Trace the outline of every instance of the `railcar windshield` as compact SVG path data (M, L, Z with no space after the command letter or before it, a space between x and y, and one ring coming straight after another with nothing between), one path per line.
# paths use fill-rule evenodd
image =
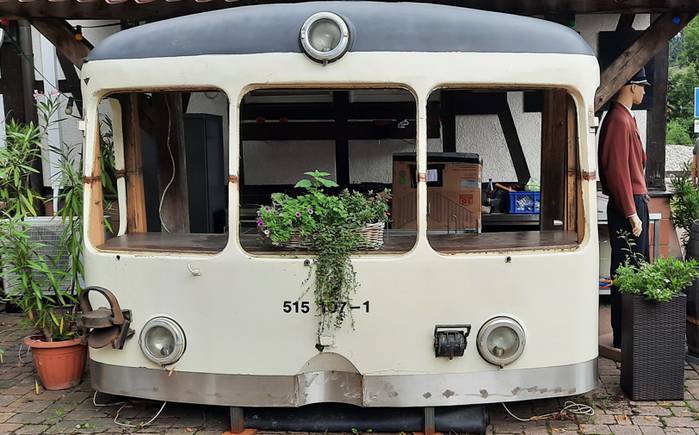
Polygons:
M429 97L427 117L441 120L440 138L429 139L430 147L439 151L429 154L426 177L428 206L427 233L430 244L437 251L447 253L574 247L582 238L582 203L578 156L577 115L574 100L564 90L490 89L475 89L451 87L434 91ZM400 227L404 221L397 216L393 224Z

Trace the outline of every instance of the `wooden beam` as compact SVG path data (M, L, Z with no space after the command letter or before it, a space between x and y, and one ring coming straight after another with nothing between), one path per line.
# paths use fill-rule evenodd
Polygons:
M335 152L336 174L336 182L341 186L346 186L350 184L349 163L349 131L348 127L349 105L349 91L333 91L333 103L335 107Z
M0 2L0 16L9 17L49 17L79 19L110 19L135 21L161 19L207 11L261 3L255 0L238 0L234 2L197 2L190 0L177 3L170 3L159 1L147 3L125 2L108 4L102 0L86 2L78 2L73 0L48 2L43 1L10 1ZM696 2L689 0L551 0L544 1L537 0L441 0L436 3L526 15L540 15L552 13L616 13L687 12L698 10ZM278 3L290 3L290 0L283 0Z
M158 130L156 136L158 155L158 165L159 199L162 198L162 206L160 210L160 219L163 232L178 233L188 233L190 228L189 221L189 206L187 180L186 155L184 133L184 125L182 97L180 93L170 92L153 94L154 112L159 115L156 125Z
M523 150L521 142L518 135L511 110L505 94L505 99L498 113L498 117L512 161L519 184L525 184L530 180L531 176Z
M89 52L94 47L87 40L83 39L79 41L74 38L74 28L64 20L55 18L35 18L31 20L31 24L51 42L56 47L58 51L80 69Z
M145 203L145 198L142 169L143 167L141 147L141 138L139 108L139 99L137 94L130 94L121 99L125 122L123 124L124 135L125 161L127 196L127 233L142 233L147 231L147 223Z
M544 95L544 110L542 114L541 184L541 205L540 226L541 230L554 230L554 220L563 220L565 207L565 195L567 160L566 155L568 145L567 140L568 129L567 124L568 111L566 91L561 90L545 90Z
M75 100L75 104L81 117L83 108L82 101L82 97L80 79L77 73L76 68L62 53L58 52L57 55L61 68L66 78L66 84L64 88L60 90L60 83L58 89L62 92L69 92Z
M654 75L651 79L654 93L652 105L647 112L646 135L646 151L647 155L646 178L647 187L651 189L665 191L665 164L666 142L667 102L669 56L669 44L666 43L654 59Z
M655 20L637 41L627 49L610 65L601 73L601 84L597 91L595 98L595 111L599 111L604 105L610 99L654 56L666 46L669 40L685 27L690 20L697 14L696 12L676 15L679 19L677 25L673 22L675 15L670 13L664 13Z
M632 30L633 28L632 26L635 19L635 14L621 14L617 23L616 30L617 31Z

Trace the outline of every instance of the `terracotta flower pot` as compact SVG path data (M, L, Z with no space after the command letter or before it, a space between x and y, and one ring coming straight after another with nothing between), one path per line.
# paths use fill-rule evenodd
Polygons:
M80 338L64 341L47 342L42 340L40 336L29 336L24 339L24 344L31 348L35 367L42 385L48 390L60 390L70 388L79 384L83 374L86 356L86 346L82 344Z

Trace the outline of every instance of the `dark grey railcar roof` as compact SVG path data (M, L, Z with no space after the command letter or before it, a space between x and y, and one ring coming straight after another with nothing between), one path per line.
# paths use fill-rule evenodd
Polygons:
M185 16L148 24L120 32L109 37L95 47L89 55L89 60L149 58L217 54L237 54L302 52L298 36L303 22L312 14L321 11L331 11L341 16L349 23L351 35L350 52L468 52L594 54L588 44L573 30L555 23L527 17L449 6L418 3L393 3L358 1L325 1L303 3L258 5L232 8Z

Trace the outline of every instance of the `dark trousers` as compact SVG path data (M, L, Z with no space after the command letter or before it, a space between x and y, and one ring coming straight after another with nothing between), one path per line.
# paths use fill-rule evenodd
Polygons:
M634 201L638 217L642 223L642 234L638 237L634 237L631 232L631 226L629 221L622 211L618 209L610 198L607 208L608 227L611 245L611 263L610 272L613 279L618 267L626 263L628 244L619 235L619 231L626 231L629 235L629 239L634 241L636 245L631 248L636 252L642 253L647 261L649 257L649 214L646 195L634 195ZM611 286L611 320L613 331L613 346L621 348L621 295L617 286Z

